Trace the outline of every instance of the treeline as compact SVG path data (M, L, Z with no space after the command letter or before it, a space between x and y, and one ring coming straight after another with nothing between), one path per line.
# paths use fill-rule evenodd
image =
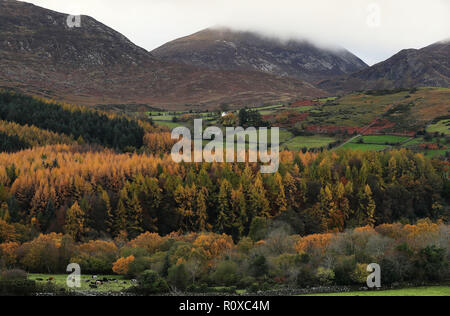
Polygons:
M27 142L25 142L18 137L14 135L9 135L0 130L0 152L14 152L22 150L31 147Z
M117 274L139 279L140 294L158 294L172 290L207 293L218 287L227 287L220 290L233 293L238 289L253 293L260 291L294 289L316 286L365 286L368 275L367 268L370 263L377 263L381 267L382 286L385 288L393 284L416 284L446 282L450 276L449 226L421 219L417 225L388 224L375 227L364 227L339 233L318 234L304 237L291 234L285 225L264 225L253 228L250 236L233 243L232 236L209 233L171 234L164 237L154 233L145 233L132 240L119 236L114 240L99 240L76 244L70 236L54 233L40 236L27 242L19 242L14 239L14 229L0 220L0 233L10 230L9 239L0 244L0 270L18 268L37 273L65 273L68 263L79 263L83 274Z
M0 119L17 123L23 125L27 124L35 126L39 128L70 136L77 140L97 144L122 151L142 148L143 143L144 128L137 122L124 117L110 116L98 112L77 107L64 106L50 101L41 100L9 91L0 91Z
M227 234L238 240L248 235L260 217L288 223L294 233L302 235L338 231L361 226L397 222L413 223L421 218L441 219L448 220L448 199L450 195L450 186L447 177L448 163L434 161L406 150L377 153L353 151L310 153L281 152L279 173L263 176L257 164L228 164L214 163L192 164L174 163L169 156L160 156L117 154L111 151L94 151L61 145L49 147L41 147L13 154L0 154L0 217L11 223L20 223L33 232L53 232L70 234L75 240L95 239L104 236L126 235L132 238L146 231L167 235L174 231L193 232L210 231Z
M51 145L64 144L77 144L74 140L68 136L61 134L55 133L47 130L43 130L38 128L34 126L25 125L21 125L13 122L0 121L0 132L12 137L16 136L25 143L32 147L39 146Z

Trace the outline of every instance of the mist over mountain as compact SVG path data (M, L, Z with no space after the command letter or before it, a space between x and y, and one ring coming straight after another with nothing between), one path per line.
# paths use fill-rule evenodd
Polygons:
M152 51L154 55L167 61L181 63L216 70L232 70L259 71L279 76L291 77L313 83L322 80L353 73L364 69L368 67L362 60L344 49L332 50L318 47L306 41L299 41L295 40L283 41L273 38L264 37L256 33L235 31L227 28L209 28L188 36L170 42Z
M365 90L409 88L425 86L442 87L450 88L450 41L446 40L433 44L421 49L406 49L401 51L385 61L377 64L371 67L338 80L330 80L322 82L318 87L334 92L345 92L359 90Z

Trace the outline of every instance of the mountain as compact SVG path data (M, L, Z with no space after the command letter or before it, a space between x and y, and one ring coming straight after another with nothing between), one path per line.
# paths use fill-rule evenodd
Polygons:
M357 57L344 49L334 50L329 50L317 47L305 41L296 41L292 40L286 42L276 39L264 37L255 33L234 31L224 28L218 29L206 29L195 34L172 41L152 51L154 55L168 61L192 65L209 69L230 70L250 70L259 71L280 76L285 76L307 81L313 83L317 81L336 77L366 69L367 65Z
M324 92L305 82L252 71L239 71L229 72L202 69L192 66L175 64L160 60L144 49L137 46L121 34L88 16L81 16L81 27L70 28L67 23L68 15L39 7L28 3L11 0L0 0L0 87L12 87L24 92L68 102L90 105L116 105L131 104L174 109L181 108L185 109L194 105L212 107L225 103L232 105L246 105L282 102L300 98L324 95Z
M409 88L425 86L442 87L450 88L450 41L443 41L431 45L421 49L409 49L403 50L387 60L369 68L337 80L329 80L321 82L318 86L329 91L340 92L346 92L358 90L377 90L390 89Z

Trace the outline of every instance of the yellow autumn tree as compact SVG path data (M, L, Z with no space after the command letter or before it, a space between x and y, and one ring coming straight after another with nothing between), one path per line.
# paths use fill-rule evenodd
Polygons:
M75 202L71 208L67 211L66 216L65 227L65 231L68 235L72 236L74 240L79 241L82 237L87 231L85 225L86 219L86 215L84 211L79 206L78 202Z

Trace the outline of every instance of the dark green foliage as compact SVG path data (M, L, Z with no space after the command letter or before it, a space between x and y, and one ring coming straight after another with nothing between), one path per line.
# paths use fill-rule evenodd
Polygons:
M176 265L172 267L168 270L168 280L170 285L176 289L182 291L184 291L187 287L189 280L189 276L184 264L179 264L181 265Z
M246 109L241 109L239 112L239 117L240 125L244 127L252 126L255 127L262 127L267 126L267 122L263 121L262 117L260 112L256 110L250 109L244 108Z
M137 293L141 295L148 295L163 294L169 292L169 287L166 281L162 278L155 272L151 270L145 270L138 278L138 286L133 290Z
M228 260L229 261L224 261L220 263L213 275L212 277L215 282L215 284L225 286L230 286L234 285L239 281L238 267L236 263Z
M269 268L267 261L268 260L264 257L265 256L259 255L251 261L250 265L250 269L254 277L262 277L268 274Z
M445 249L441 249L433 245L434 246L429 246L423 249L418 253L417 258L415 263L416 271L417 278L422 280L429 281L439 281L443 280L444 276L448 274L448 263L445 256Z
M0 152L15 152L26 149L30 147L30 145L20 139L19 137L15 136L10 136L0 132Z
M142 147L143 143L144 130L135 121L131 121L125 118L110 118L104 114L89 110L71 109L65 108L58 104L54 103L46 103L35 99L31 97L9 92L0 92L0 119L15 122L22 125L26 124L68 135L73 135L74 139L82 138L86 142L99 144L108 147L124 151L128 148L138 148Z

